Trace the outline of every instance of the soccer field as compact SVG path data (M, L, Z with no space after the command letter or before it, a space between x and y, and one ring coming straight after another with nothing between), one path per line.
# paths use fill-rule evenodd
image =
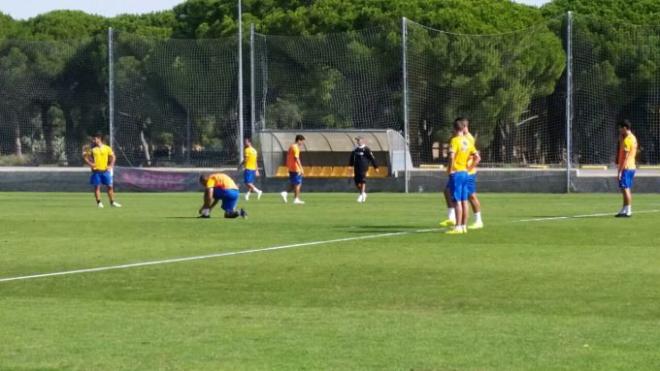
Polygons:
M440 194L371 194L366 204L356 204L354 194L304 194L305 206L284 205L276 194L266 194L260 201L240 202L249 212L248 220L224 220L217 209L210 220L195 219L202 194L119 194L122 209L95 209L92 194L54 193L0 193L1 245L0 274L0 370L113 370L362 369L534 370L557 369L590 370L656 370L660 368L660 289L660 195L635 195L633 219L613 219L621 204L616 194L481 194L486 229L450 237L435 228L446 212ZM71 274L11 280L5 279L56 272ZM100 267L109 269L78 273L70 271ZM190 256L200 259L167 261Z

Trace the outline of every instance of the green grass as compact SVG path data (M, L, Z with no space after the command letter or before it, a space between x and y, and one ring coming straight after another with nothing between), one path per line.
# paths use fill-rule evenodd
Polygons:
M408 234L144 267L0 283L0 370L234 370L247 369L554 370L660 370L660 263L660 213L639 213L627 220L601 217L519 223L521 219L618 211L620 200L615 194L544 195L481 194L486 228L463 236L447 236L439 232L415 232L435 226L445 212L439 194L371 194L367 205L356 204L354 194L305 194L306 206L282 205L276 195L265 195L261 201L241 202L250 212L248 220L194 219L201 194L119 194L125 208L96 210L90 194L0 193L0 278L276 246L295 243L408 231ZM660 209L660 195L636 195L635 212Z

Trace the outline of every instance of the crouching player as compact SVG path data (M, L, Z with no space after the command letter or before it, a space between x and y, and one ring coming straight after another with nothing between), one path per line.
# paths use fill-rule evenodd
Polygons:
M202 206L199 210L199 214L201 218L210 218L211 211L216 205L218 201L222 201L221 207L224 211L224 217L227 218L247 217L247 213L242 209L236 211L239 195L239 190L237 185L230 177L223 173L203 174L199 179L200 183L205 187Z
M465 137L464 133L465 123L461 120L454 121L454 131L455 135L450 142L450 156L447 169L449 176L449 186L456 218L456 223L455 227L447 232L449 234L462 234L467 233L468 199L468 173L472 167L476 166L480 160L479 156L472 142Z

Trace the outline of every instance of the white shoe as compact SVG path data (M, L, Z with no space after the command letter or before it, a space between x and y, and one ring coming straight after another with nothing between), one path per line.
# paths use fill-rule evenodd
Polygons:
M97 208L104 208L104 206L102 202L97 202Z
M297 198L296 199L295 198L293 202L294 204L298 204L300 205L305 204L305 202Z
M258 191L257 192L257 198L259 201L261 197L263 193L264 192L260 190Z
M117 202L111 202L111 207L121 208L123 206Z
M363 198L362 194L360 194L357 199L358 204L359 203L362 203L363 202Z
M285 191L281 192L280 194L285 204L286 202L287 204L287 197L288 193Z
M363 193L362 196L362 201L363 203L366 202L367 198L367 194L365 193Z
M249 201L250 193L246 193L244 197L245 201Z

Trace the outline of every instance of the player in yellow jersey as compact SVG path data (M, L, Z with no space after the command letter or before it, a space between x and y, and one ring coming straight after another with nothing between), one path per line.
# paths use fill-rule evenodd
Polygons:
M483 222L481 216L481 207L480 202L476 194L476 163L473 163L474 158L471 158L469 165L471 169L468 173L467 186L468 200L472 207L475 218L475 222L469 226L469 229L478 229L483 228ZM448 182L444 191L444 196L447 207L447 219L441 222L440 221L440 226L447 227L456 225L456 220L454 204L452 198L449 181ZM463 136L475 146L475 140L469 131L469 119L462 117L458 117L455 121L461 121L464 125Z
M468 200L472 208L475 220L468 228L471 229L480 229L484 227L481 215L481 207L480 202L477 196L476 188L477 168L476 163L469 163L471 170L468 171L468 179L467 184ZM465 125L464 131L464 135L472 144L476 148L476 141L469 131L469 120L466 118L462 118Z
M632 189L636 166L636 158L638 147L637 140L631 131L631 123L627 120L623 120L618 124L620 137L618 146L617 163L618 167L617 178L623 197L623 208L614 216L619 217L632 217Z
M199 211L200 218L210 218L211 211L216 205L218 201L222 201L221 207L224 211L224 218L236 218L240 216L243 218L247 217L245 210L236 211L239 195L239 190L237 185L230 177L223 173L215 173L211 174L204 174L199 177L200 184L204 187L203 204Z
M449 234L460 234L467 233L467 220L468 202L467 185L468 171L479 162L480 158L473 144L465 137L464 132L465 124L462 120L458 119L454 121L454 136L450 143L449 159L447 169L449 176L449 185L456 216L456 223L455 227L447 232Z
M92 137L91 147L87 147L83 149L83 159L90 168L92 172L90 179L90 184L94 186L94 193L98 208L104 208L100 194L101 185L106 185L108 197L112 207L122 207L119 203L114 200L113 173L113 169L116 159L113 151L111 147L103 143L102 134L98 133Z
M257 195L257 199L261 198L263 192L255 186L255 180L260 174L258 168L258 152L252 145L251 139L247 138L244 141L244 160L239 167L244 167L243 177L244 183L247 187L247 191L244 200L249 201L251 192L255 192Z
M300 200L301 186L304 172L300 158L300 147L304 144L305 138L303 135L298 134L295 138L295 142L289 147L286 164L289 172L289 185L287 190L280 193L282 198L285 203L287 202L288 193L294 191L294 204L304 204L304 201Z

